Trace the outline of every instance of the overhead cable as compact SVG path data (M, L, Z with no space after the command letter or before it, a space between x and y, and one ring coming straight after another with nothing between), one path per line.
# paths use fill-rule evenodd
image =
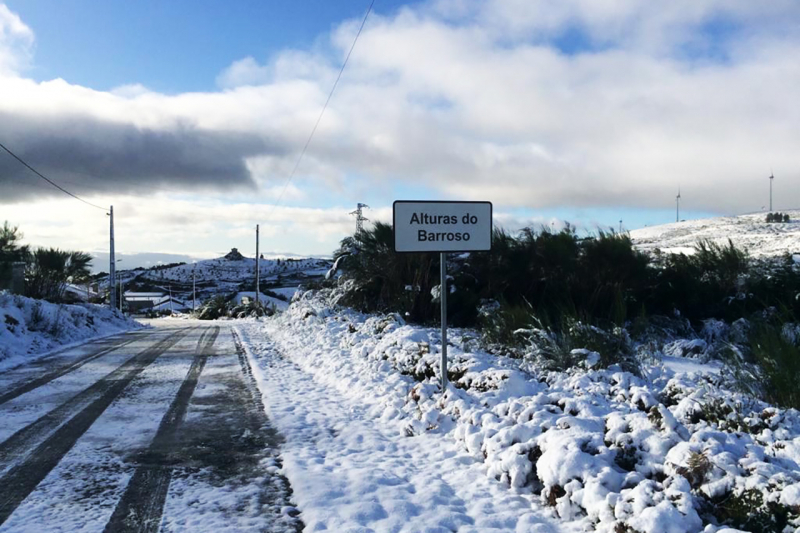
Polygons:
M267 217L268 221L275 209L280 203L283 196L296 173L316 131L329 104L355 46L358 39L361 34L370 13L376 0L372 0L365 14L358 30L325 102L325 103L297 160L291 172L269 214Z
M59 190L68 195L88 205L107 212L107 208L99 206L87 201L65 189L45 176L35 169L0 142L0 147L4 150L19 162L35 174Z

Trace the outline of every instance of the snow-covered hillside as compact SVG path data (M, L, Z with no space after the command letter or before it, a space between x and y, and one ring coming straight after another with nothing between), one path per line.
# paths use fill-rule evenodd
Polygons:
M244 291L252 291L255 287L255 258L242 257L238 254L191 263L159 266L148 269L117 270L117 281L122 282L126 292L160 292L190 302L195 289L198 302L217 295L224 295ZM297 286L307 280L322 277L332 265L329 260L314 258L292 259L262 259L259 263L262 290L290 288L292 293ZM97 280L101 286L107 283L107 277Z
M766 213L683 221L681 222L637 229L630 232L631 237L638 248L648 252L659 248L662 252L691 253L696 242L706 239L725 245L730 238L736 247L746 251L752 257L771 257L789 253L800 253L800 210L783 211L790 215L791 221L787 223L765 223Z
M153 269L144 271L143 277L158 282L168 282L191 283L194 273L197 282L215 281L220 284L226 283L235 286L244 281L252 280L255 274L255 258L243 258L239 260L232 260L224 258L217 258L160 269ZM285 276L302 272L308 275L323 275L329 267L329 261L311 258L282 260L276 259L268 259L260 260L259 268L262 280L267 281L275 280L279 276Z

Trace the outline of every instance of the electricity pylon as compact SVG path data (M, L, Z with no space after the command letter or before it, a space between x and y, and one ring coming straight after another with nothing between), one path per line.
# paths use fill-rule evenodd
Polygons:
M362 208L369 208L369 206L362 203L357 203L357 209L349 214L356 216L356 231L355 235L357 239L361 236L363 229L363 222L370 220L363 216Z

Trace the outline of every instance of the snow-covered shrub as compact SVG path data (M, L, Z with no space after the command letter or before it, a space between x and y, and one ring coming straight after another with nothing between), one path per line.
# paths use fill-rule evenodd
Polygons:
M546 328L536 321L535 317L530 317L529 321L537 326L517 330L515 334L528 340L524 356L528 359L533 360L537 367L542 369L563 371L578 364L585 368L604 368L615 365L629 372L638 372L638 364L630 337L625 329L616 327L608 331L595 326L588 325L573 319L566 319L560 329Z
M483 301L478 311L482 345L492 353L506 353L514 357L521 358L528 349L525 335L521 334L535 322L529 305L521 306L503 305L495 300Z
M398 315L366 315L338 306L336 290L302 294L284 314L255 327L263 327L285 356L320 381L363 404L374 417L410 438L426 432L453 439L469 454L484 463L488 476L534 496L559 519L579 524L571 529L605 533L662 531L680 533L714 532L727 526L749 531L777 531L800 525L800 416L796 410L784 410L726 388L724 376L684 373L658 367L645 368L646 379L616 368L604 369L590 363L560 371L543 370L527 360L491 355L474 348L466 350L462 330L451 331L449 376L454 386L443 395L438 388L441 340L437 329L408 325ZM589 361L599 360L600 355L585 349L571 355Z
M228 317L237 318L272 316L276 313L276 308L275 304L271 302L265 303L261 301L250 300L246 303L243 303L239 305L231 306L227 313Z
M196 314L198 319L203 320L215 320L223 317L227 317L231 307L229 296L217 295L203 303L198 309Z

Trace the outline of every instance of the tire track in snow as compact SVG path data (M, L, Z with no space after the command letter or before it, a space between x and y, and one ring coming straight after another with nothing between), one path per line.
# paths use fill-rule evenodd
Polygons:
M123 338L116 341L111 346L101 345L95 350L83 356L78 359L59 368L18 386L4 394L0 395L0 405L42 386L81 367L85 364L91 361L134 342L138 338L134 337L129 339Z
M207 334L213 328L208 328L199 339L194 360L171 405L162 419L157 432L147 452L141 459L148 461L139 465L105 528L105 532L158 532L165 501L172 475L171 456L175 453L176 435L185 417L188 406L206 362L211 353L211 349L219 334L220 326L214 326L212 332Z
M139 362L152 356L151 362L159 355L171 347L187 334L189 330L183 330L175 333L147 348L128 360L106 376L74 396L59 406L27 426L21 429L0 444L0 469L7 467L14 459L27 455L28 450L39 440L59 426L73 414L84 408L98 397L102 396L115 381L122 379L133 369L138 368Z
M292 487L280 471L282 464L280 449L283 439L266 415L248 358L236 336L235 328L230 328L231 336L218 339L217 354L209 360L190 403L186 419L178 436L179 444L176 448L181 455L181 462L175 466L162 517L161 532L196 531L257 531L277 533L298 533L304 530L304 525L292 501Z
M0 524L4 523L13 512L59 462L93 423L133 380L162 354L187 335L193 328L186 328L175 333L137 354L115 370L54 410L15 434L0 445L0 464L23 454L31 444L57 427L55 431L35 449L25 461L9 469L0 480ZM58 427L76 408L81 410L64 424Z

